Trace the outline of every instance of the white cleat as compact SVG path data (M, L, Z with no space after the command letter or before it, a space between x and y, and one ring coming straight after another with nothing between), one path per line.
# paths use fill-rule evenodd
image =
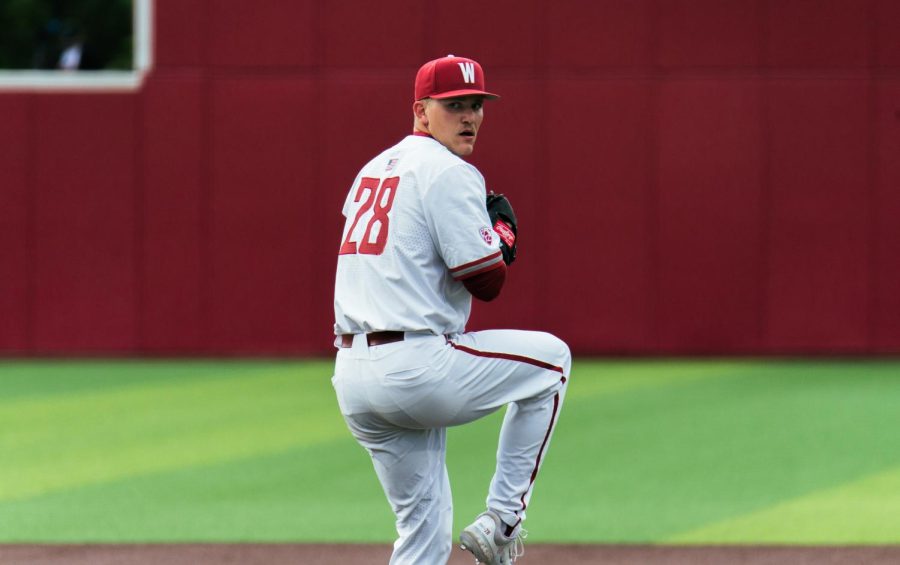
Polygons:
M520 528L513 532L513 536L509 537L504 536L502 531L505 526L495 512L488 510L477 517L475 521L460 533L460 548L469 551L475 556L477 564L488 565L508 565L514 562L524 554L524 545L522 540L527 536L527 532Z

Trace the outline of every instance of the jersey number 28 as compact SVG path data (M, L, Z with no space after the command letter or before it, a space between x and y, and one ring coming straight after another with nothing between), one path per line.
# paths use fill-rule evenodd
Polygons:
M364 254L379 255L384 251L387 241L389 225L389 218L388 214L391 209L400 177L391 177L383 180L379 186L379 178L363 177L355 195L354 202L360 202L365 192L369 193L365 201L358 210L354 219L339 250L340 255L357 253ZM364 234L358 244L352 239L360 219L372 208L373 214L366 225ZM375 241L370 241L373 228L377 223L379 227Z

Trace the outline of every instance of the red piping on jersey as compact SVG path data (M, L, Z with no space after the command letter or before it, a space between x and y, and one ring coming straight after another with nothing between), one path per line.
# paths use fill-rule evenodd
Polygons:
M453 277L457 280L464 281L464 282L472 277L483 274L492 270L502 268L500 267L505 267L505 263L498 261L490 264L471 272L465 274L458 277Z
M427 132L423 132L419 130L414 130L412 134L412 135L417 136L433 138L433 136Z
M462 265L458 266L454 268L450 269L450 273L456 278L455 273L478 265L478 264L494 260L495 259L500 256L502 252L499 250L490 255Z
M543 361L519 355L505 353L481 351L450 341L450 345L454 348L472 355L491 358L496 358L525 363L556 372L563 373L563 368L551 364ZM564 374L561 379L564 384L567 379Z

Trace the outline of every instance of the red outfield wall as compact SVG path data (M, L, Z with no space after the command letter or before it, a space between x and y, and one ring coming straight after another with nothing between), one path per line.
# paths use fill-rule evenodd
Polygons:
M493 189L509 194L521 218L520 254L499 302L477 305L471 327L514 327L553 330L579 353L723 354L900 353L900 3L892 0L590 0L459 2L310 0L157 0L154 69L140 92L111 94L0 93L0 352L7 354L306 354L331 352L331 288L341 225L340 204L360 164L410 131L413 74L422 61L449 53L475 57L486 66L489 88L504 97L489 107L474 159Z

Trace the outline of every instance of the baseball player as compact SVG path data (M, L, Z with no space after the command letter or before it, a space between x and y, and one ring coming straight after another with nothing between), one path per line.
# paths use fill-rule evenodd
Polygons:
M447 563L452 545L452 497L445 461L447 427L469 423L507 406L499 438L496 467L483 512L460 535L460 546L474 554L477 564L508 564L524 553L522 526L536 477L545 457L565 395L572 360L567 345L548 333L512 330L465 332L473 298L488 301L498 297L516 253L517 219L506 197L487 193L481 173L461 158L471 154L482 124L484 101L499 97L486 91L483 69L475 60L451 55L423 64L414 80L414 132L367 163L353 181L342 211L346 219L339 250L334 300L337 355L333 383L342 415L355 438L370 453L376 473L396 518L397 538L390 563L394 565L438 565Z

